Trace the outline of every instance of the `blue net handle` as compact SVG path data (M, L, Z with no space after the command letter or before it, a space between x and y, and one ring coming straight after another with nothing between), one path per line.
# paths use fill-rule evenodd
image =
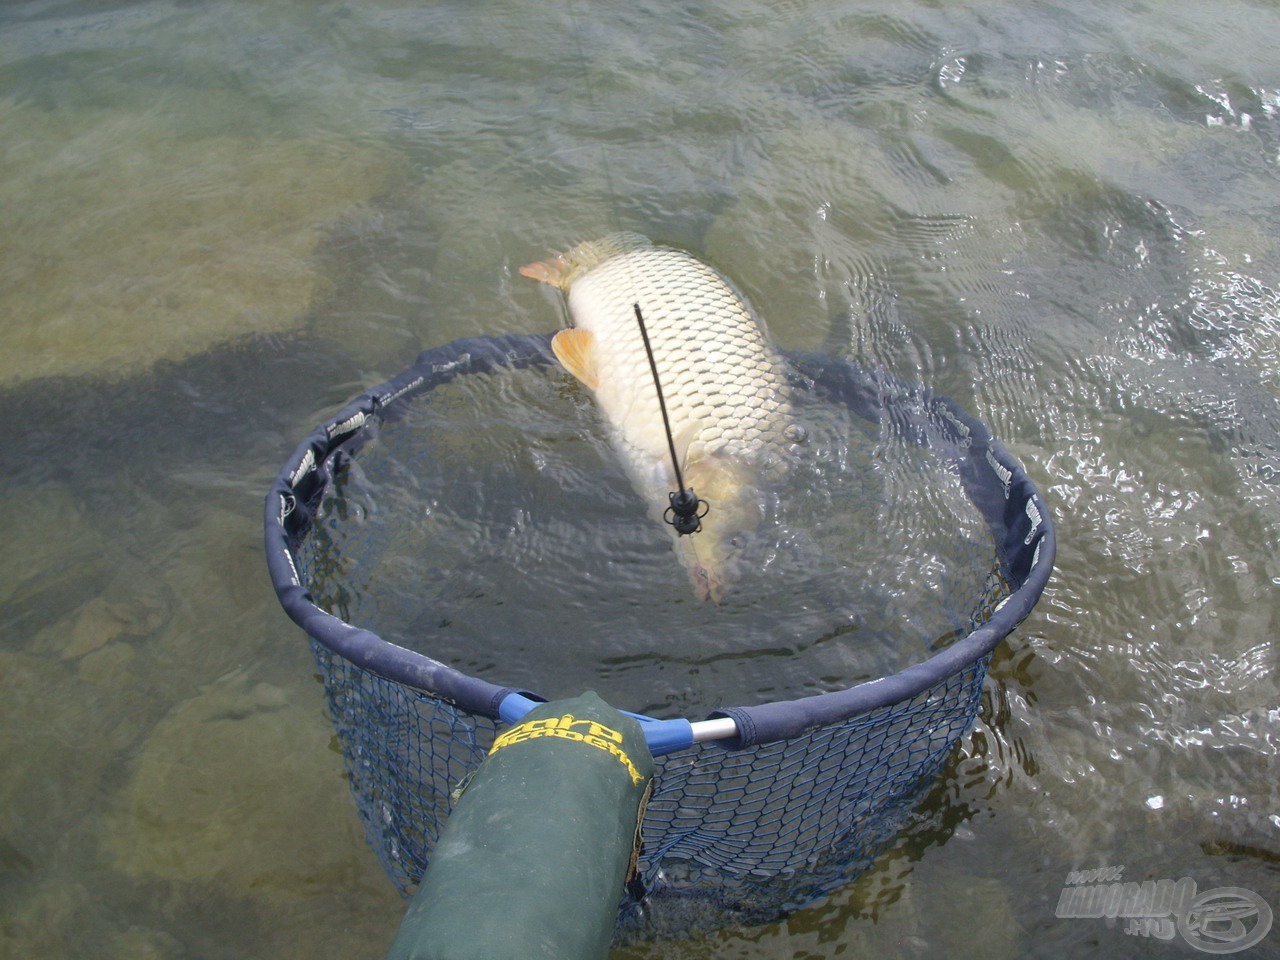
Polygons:
M730 750L795 738L805 732L909 699L986 656L1031 612L1051 574L1057 543L1048 509L1024 470L983 424L950 400L886 374L871 372L854 363L811 354L788 355L799 384L873 422L891 418L904 436L953 459L964 489L989 526L1009 593L984 623L942 651L899 672L840 691L786 701L717 710L704 721L641 719L653 753L666 753L709 738ZM320 608L298 575L295 557L328 485L371 435L373 425L397 418L408 399L465 375L555 363L548 334L460 339L421 354L414 366L383 384L364 392L300 443L273 483L266 498L264 524L267 565L276 594L286 613L313 639L355 665L387 679L428 693L475 714L513 723L543 697L534 692L481 680L345 622Z
M726 717L722 721L710 720L695 724L685 719L658 719L625 711L618 711L640 722L650 754L654 756L659 756L690 747L696 742L734 737L736 733L733 722ZM504 697L499 707L499 718L509 724L517 723L540 702L524 694L513 692Z

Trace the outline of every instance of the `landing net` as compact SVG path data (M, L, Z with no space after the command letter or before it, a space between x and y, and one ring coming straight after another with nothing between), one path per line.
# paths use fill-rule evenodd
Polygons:
M830 892L861 874L897 833L976 715L990 654L1033 608L1052 570L1055 539L1048 512L1025 472L983 425L945 397L851 363L812 355L791 355L795 389L842 408L928 454L948 471L991 539L979 572L948 600L954 630L944 637L906 638L919 645L920 656L855 686L769 702L727 706L673 723L674 735L650 736L659 769L644 819L639 881L618 909L621 936L678 935L694 929L773 920ZM513 705L577 692L531 688L530 672L490 657L480 678L411 648L412 624L394 628L396 643L354 623L341 583L352 571L338 570L321 540L341 525L332 491L360 462L360 453L387 425L424 409L437 389L470 377L481 388L487 376L554 365L547 336L464 339L422 354L415 365L391 381L363 393L298 446L267 496L265 523L267 561L277 594L288 615L309 634L367 837L399 891L408 896L416 888L460 783L480 764ZM703 717L719 720L714 740L693 742ZM663 702L659 693L643 690L620 710ZM430 542L406 548L429 554Z

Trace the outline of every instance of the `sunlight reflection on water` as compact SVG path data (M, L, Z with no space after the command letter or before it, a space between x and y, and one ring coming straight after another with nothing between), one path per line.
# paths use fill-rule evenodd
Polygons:
M1241 886L1275 898L1277 713L1275 588L1280 582L1280 254L1274 198L1280 151L1274 9L1246 2L1122 8L974 0L877 10L847 3L635 4L616 10L502 4L82 4L70 2L6 6L0 16L0 201L9 227L0 238L0 429L4 430L0 642L0 763L0 951L19 956L380 956L402 909L358 835L302 639L281 617L262 574L257 516L266 483L297 439L348 397L404 367L420 349L466 335L549 330L557 307L514 268L566 243L622 225L698 250L742 285L784 348L837 351L939 390L988 421L1050 498L1061 542L1057 575L1036 613L996 656L981 719L895 848L865 880L780 925L624 952L649 955L1128 956L1136 939L1090 921L1052 916L1068 870L1124 864L1132 877L1194 876L1201 887ZM622 654L606 666L621 685L647 664ZM849 678L848 663L821 664L823 684ZM411 486L397 509L425 511Z

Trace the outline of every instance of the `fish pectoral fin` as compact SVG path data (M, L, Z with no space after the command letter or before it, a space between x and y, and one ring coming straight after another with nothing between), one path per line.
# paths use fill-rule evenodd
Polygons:
M590 331L579 329L561 329L552 339L551 346L554 354L567 371L594 391L598 387L599 379L593 335Z

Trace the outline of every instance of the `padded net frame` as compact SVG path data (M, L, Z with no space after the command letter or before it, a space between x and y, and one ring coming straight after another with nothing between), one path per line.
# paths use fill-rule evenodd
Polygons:
M1052 570L1056 541L1048 510L1023 469L981 423L944 396L846 361L806 354L789 355L798 389L809 389L871 421L890 419L898 433L948 461L990 530L996 563L968 616L968 631L942 650L896 673L833 693L715 711L710 717L733 718L737 737L687 746L659 757L653 792L644 817L639 875L646 893L625 895L619 909L620 935L675 935L695 929L773 920L838 888L864 872L898 831L976 716L990 654L1035 606ZM549 335L463 339L423 353L411 369L358 397L300 444L271 487L264 510L266 555L273 584L285 612L309 635L367 838L402 895L413 893L461 782L481 764L501 723L498 706L513 693L539 701L537 693L478 679L344 621L316 605L301 556L325 492L378 427L428 391L462 376L553 363Z

